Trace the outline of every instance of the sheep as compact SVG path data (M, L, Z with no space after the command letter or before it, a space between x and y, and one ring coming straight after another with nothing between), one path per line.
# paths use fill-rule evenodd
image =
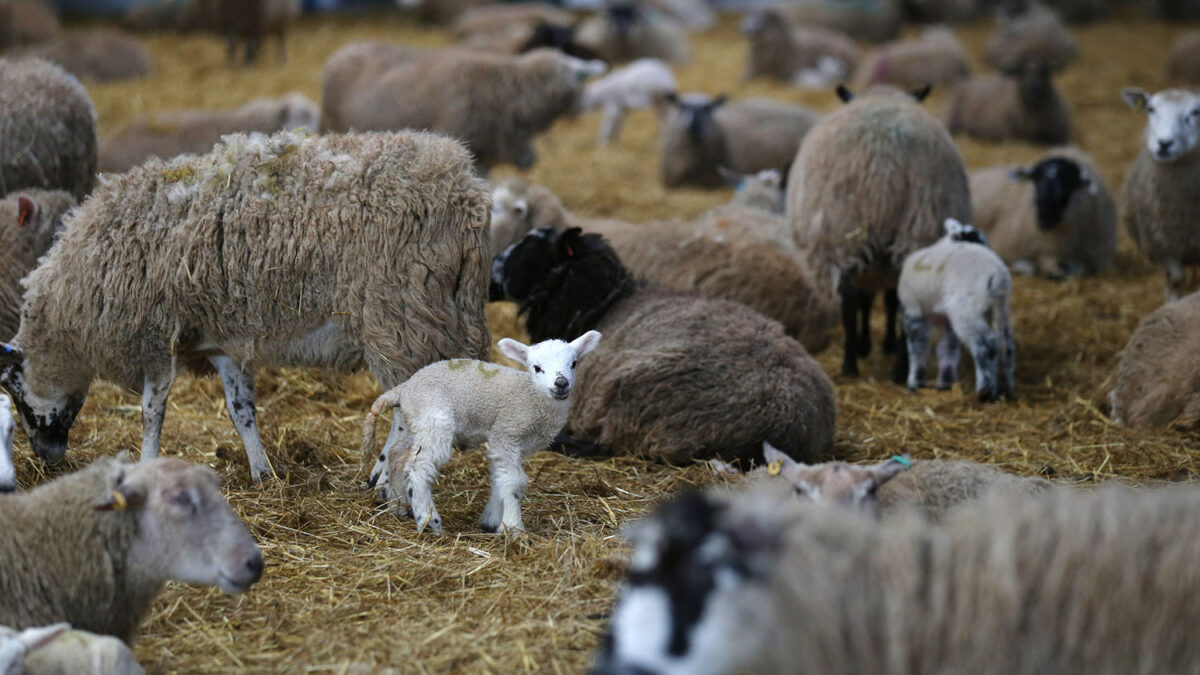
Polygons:
M492 493L480 523L486 532L519 532L525 530L519 505L529 481L522 466L526 458L547 447L567 422L578 361L598 346L602 335L593 329L570 342L548 340L529 346L505 337L498 344L500 352L528 370L523 371L480 361L464 360L442 361L423 368L402 384L377 398L363 426L363 457L374 456L374 426L376 417L389 408L402 420L403 434L381 453L367 485L386 487L387 497L410 509L421 532L427 526L440 533L443 524L433 503L431 489L439 467L451 458L454 443L475 444L487 441Z
M1001 13L998 17L996 27L989 36L986 44L985 63L1003 71L1015 72L1030 63L1045 63L1057 71L1077 59L1079 50L1077 44L1055 11L1041 4L1032 4L1016 15Z
M1123 98L1134 110L1148 114L1142 149L1127 173L1122 189L1120 218L1138 249L1152 261L1163 265L1166 272L1166 295L1168 301L1179 300L1187 285L1183 268L1200 265L1200 232L1194 226L1195 215L1200 206L1200 154L1195 150L1200 141L1200 95L1186 90L1168 89L1151 95L1139 88L1128 88L1122 91Z
M162 2L144 3L129 7L121 16L121 24L123 28L133 31L150 32L172 31L183 32L192 32L200 29L204 18L201 11L200 0L163 0Z
M768 168L786 172L805 135L821 116L805 106L754 98L731 102L724 96L712 97L701 94L668 95L660 112L659 133L659 178L664 187L673 188L688 185L703 187L723 187L725 182L717 169L721 168L740 173L754 173Z
M1187 85L1195 85L1200 82L1200 30L1183 34L1174 43L1169 54L1166 73L1169 82Z
M1113 268L1117 243L1117 215L1115 203L1090 157L1075 148L1060 148L1047 152L1034 164L1024 167L997 166L971 172L969 178L976 227L986 235L990 246L1015 271L1028 274L1041 274L1057 278L1074 275L1104 274Z
M50 626L31 628L18 632L0 625L0 674L14 675L144 675L145 671L135 659L129 647L119 639L71 629L68 623L58 623Z
M0 0L0 49L43 42L56 38L60 31L60 22L52 8L43 0Z
M279 41L280 61L286 60L286 32L289 25L299 16L301 9L301 0L198 0L202 24L214 32L225 37L227 45L227 57L229 62L235 62L239 44L244 50L244 61L247 65L255 63L260 49L267 38L273 36Z
M778 9L767 9L746 18L742 25L743 32L749 37L750 46L745 79L763 76L804 86L821 87L842 80L857 68L860 57L859 49L847 35L834 30L813 25L792 26Z
M973 77L957 86L951 93L946 115L946 125L953 134L964 133L973 137L994 141L1017 139L1048 145L1063 144L1069 142L1070 132L1069 111L1051 79L1051 69L1046 63L1025 62L1019 70Z
M533 230L548 227L562 231L573 225L576 221L556 195L544 186L530 184L518 176L498 182L493 189L490 228L490 258L494 259L512 245L521 240Z
M575 20L569 12L546 4L526 2L517 3L491 4L468 8L457 16L451 29L454 39L459 42L468 41L477 36L500 33L506 33L516 27L528 30L541 23L563 26L571 26Z
M1176 302L1164 305L1143 319L1121 352L1114 389L1109 394L1112 420L1118 424L1139 427L1161 427L1194 428L1200 420L1200 369L1196 367L1195 355L1200 347L1200 294L1193 293Z
M38 57L59 65L65 70L83 81L106 82L138 78L149 74L152 68L152 61L149 52L136 41L118 31L102 29L69 32L54 40L12 51L10 57Z
M646 4L678 22L685 29L689 31L702 31L713 27L717 19L717 13L714 7L706 0L645 0Z
M752 175L739 177L734 195L730 202L713 208L703 213L692 222L695 229L721 241L729 237L755 237L768 240L784 252L793 256L802 264L807 265L807 256L796 246L790 222L784 215L784 194L781 174L771 168Z
M577 108L585 79L606 70L600 61L584 61L542 48L517 57L464 50L415 50L374 43L354 43L337 51L325 64L321 122L322 131L359 131L420 128L456 136L469 147L483 171L505 161L527 169L537 160L530 144L533 136L549 128L557 118Z
M998 493L957 510L947 521L935 525L915 516L878 522L838 509L815 509L787 496L781 485L731 495L686 493L625 532L633 547L628 578L620 589L593 673L807 673L872 675L895 672L1030 675L1037 673L1159 673L1191 671L1200 658L1200 647L1191 628L1200 622L1200 576L1194 572L1200 529L1200 491L1178 487L1139 492L1112 488L1089 491L1050 490L1035 496Z
M905 40L880 46L865 59L855 75L856 86L863 88L878 84L889 84L906 89L915 89L929 85L937 86L952 85L968 78L970 74L969 58L965 49L951 30L945 27L926 29L921 38L916 40Z
M0 498L0 516L8 525L0 531L0 597L0 624L21 629L65 621L77 629L116 637L130 644L165 582L174 581L218 587L226 593L243 593L262 577L263 559L258 545L220 492L218 478L213 470L170 457L134 464L103 457L81 471L65 475L28 492Z
M11 399L6 395L0 392L0 493L12 492L16 490L15 468L12 459L12 451L14 438L15 422L13 417Z
M870 353L869 314L874 294L884 290L887 315L884 353L896 351L895 316L899 305L895 290L901 263L910 252L938 240L944 218L969 219L971 206L964 163L947 131L910 96L891 88L874 88L858 98L842 87L839 94L848 104L824 117L808 134L792 165L785 210L799 247L810 252L810 261L819 274L822 267L837 276L837 289L841 297L845 344L841 373L852 376L859 374L857 359Z
M843 33L854 39L877 43L890 41L898 38L902 18L898 0L865 0L861 2L849 3L832 0L803 0L777 6L786 19L796 25L815 25Z
M318 129L319 107L300 93L291 93L277 99L258 98L235 110L217 111L173 111L135 118L101 140L98 164L101 172L124 172L153 156L166 160L185 153L202 154L208 152L224 135L240 132L259 132L268 133L280 130Z
M20 280L36 266L37 262L49 249L61 229L63 215L76 204L74 198L66 192L33 190L14 193L0 200L0 340L10 340L16 335L20 319L19 313L23 292Z
M604 10L580 23L576 36L578 42L594 51L602 59L610 63L629 61L642 58L655 58L678 65L686 64L690 59L690 50L686 33L679 23L651 8L631 2L622 1L611 4Z
M625 117L630 110L654 107L667 96L676 92L677 84L673 73L668 65L658 59L639 59L588 84L583 93L581 104L583 110L603 109L604 117L598 133L597 145L606 145L617 140Z
M79 81L60 67L39 59L11 60L0 57L0 115L5 121L5 131L0 136L0 196L26 188L62 189L82 200L92 188L97 160L96 117L91 100Z
M259 365L319 367L342 372L367 367L384 387L394 386L424 365L442 358L484 356L491 342L486 323L488 194L472 171L469 153L454 140L421 132L312 136L283 131L272 136L232 134L205 156L185 155L170 161L153 160L104 182L67 220L64 235L27 279L20 329L13 344L0 347L0 382L15 400L34 453L53 464L65 454L68 431L96 375L143 395L143 461L156 457L169 391L179 369L215 369L222 378L230 417L243 441L254 480L272 474L256 425L252 372Z
M426 23L438 25L450 25L463 13L473 8L486 5L489 0L396 0L395 4L404 9L415 12L420 20Z
M493 261L491 298L518 300L532 340L571 338L593 328L604 333L605 341L577 370L579 398L572 404L567 433L618 454L640 455L675 464L713 457L729 460L759 458L764 438L797 459L827 456L832 450L836 411L831 380L798 342L787 336L780 325L739 303L635 281L603 238L571 228L560 234L548 228L534 231Z

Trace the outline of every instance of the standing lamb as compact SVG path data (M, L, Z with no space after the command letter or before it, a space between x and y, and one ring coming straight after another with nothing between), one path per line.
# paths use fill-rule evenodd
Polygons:
M821 116L805 106L755 98L731 102L725 96L711 97L700 93L666 96L664 109L660 111L659 140L660 182L669 188L691 185L702 187L722 187L726 184L719 169L745 174L771 169L786 172L804 137Z
M902 262L908 254L937 240L946 216L969 220L971 209L966 172L960 155L947 131L908 94L883 86L856 98L842 87L839 94L848 104L823 118L811 131L797 153L788 185L786 209L799 248L808 251L812 263L837 275L845 337L843 375L858 375L857 359L870 353L869 313L875 294L883 290L888 314L884 348L886 354L896 350L895 315L899 304L894 291Z
M262 577L263 559L258 545L220 492L218 477L212 470L169 457L134 465L103 457L84 470L58 478L26 493L0 498L0 519L8 525L0 530L0 607L0 624L22 629L66 621L77 629L116 637L130 644L165 582L172 581L219 587L227 593L243 593Z
M1200 352L1200 294L1194 293L1179 301L1162 306L1142 321L1120 354L1115 386L1109 397L1112 420L1118 424L1140 427L1160 427L1195 428L1200 421L1200 370L1197 366L1196 354Z
M144 77L151 72L152 64L150 53L135 40L120 31L104 29L89 30L69 32L57 39L10 52L9 57L37 57L56 64L82 81L107 82Z
M443 525L432 499L432 486L440 466L450 459L454 444L469 446L487 442L491 477L491 494L480 523L486 532L518 532L524 530L520 504L529 481L522 464L526 458L547 447L567 422L578 361L598 346L602 334L592 330L570 342L547 340L531 346L506 338L497 344L502 354L524 366L528 372L480 361L466 360L441 361L421 369L408 380L377 398L364 424L362 452L366 458L374 456L374 419L389 407L400 418L403 432L382 452L372 472L369 485L387 486L388 497L409 508L416 519L419 532L427 526L440 533Z
M998 166L972 172L969 177L976 227L986 235L990 246L1014 271L1056 277L1107 273L1113 267L1117 243L1117 218L1116 205L1090 157L1075 148L1060 148L1048 152L1036 163L1027 167Z
M128 645L115 637L98 635L84 631L72 630L68 623L58 623L50 626L26 629L19 632L0 625L0 675L144 675L145 671L135 659Z
M396 385L424 365L441 358L486 355L490 341L486 323L488 194L473 172L468 152L454 140L418 132L312 136L286 132L273 135L230 135L208 155L150 161L106 182L68 218L65 234L27 280L21 327L13 345L0 352L0 381L16 401L32 448L45 462L56 463L66 451L67 433L97 375L143 395L143 461L156 457L170 387L180 369L215 368L222 378L230 416L242 439L255 480L272 473L256 425L252 372L260 365L321 367L341 372L367 367L385 388Z
M848 36L837 31L812 25L793 26L778 9L768 9L746 18L741 27L750 41L746 78L765 76L802 86L821 87L843 80L857 68L860 56L857 46Z
M11 401L7 395L0 393L0 494L16 491L16 484L15 469L12 458L15 426Z
M286 32L289 25L299 16L301 9L301 0L197 0L200 4L201 22L211 30L226 39L228 61L235 62L239 45L244 48L244 62L248 65L254 63L261 48L266 39L273 36L278 40L280 60L286 60Z
M594 51L604 61L615 63L644 58L653 58L679 65L687 64L691 56L686 31L678 22L652 8L633 2L622 0L614 3L581 23L576 34L578 42Z
M640 59L628 65L618 69L587 85L580 104L584 110L603 109L604 117L598 133L598 145L605 145L617 140L624 120L630 110L653 107L677 91L677 82L668 64L656 59Z
M1186 33L1178 38L1172 47L1168 58L1167 69L1167 78L1169 82L1186 85L1193 85L1200 84L1200 31Z
M864 60L855 77L857 87L864 88L879 84L888 84L905 89L918 89L925 86L942 86L955 84L970 77L970 61L966 50L950 28L944 27L927 28L920 39L900 41L880 46Z
M513 299L519 302L532 340L567 339L597 328L606 339L578 370L579 399L572 406L567 431L573 435L621 454L646 456L676 464L713 457L729 460L759 458L764 438L797 459L825 457L832 451L836 409L832 385L818 363L775 322L739 303L635 281L603 238L572 228L561 234L549 229L536 230L492 262L493 299Z
M1020 13L1013 15L1002 12L997 18L998 24L987 40L985 62L1001 71L1016 72L1029 63L1044 63L1056 70L1063 68L1078 57L1078 46L1056 11L1040 4L1031 4Z
M75 199L67 192L31 190L12 194L0 201L0 341L10 340L16 335L20 321L20 309L24 290L20 282L37 264L40 258L48 251L62 227L62 219L66 212L75 206Z
M952 133L964 133L973 137L994 141L1017 139L1049 145L1067 143L1070 136L1069 112L1051 79L1051 69L1046 63L1025 62L1018 70L974 77L953 89L947 110L946 125Z
M1200 265L1200 229L1195 226L1196 215L1200 208L1200 151L1200 95L1190 91L1170 89L1151 95L1141 89L1129 88L1122 91L1123 98L1134 110L1148 114L1142 149L1127 173L1122 190L1121 219L1138 249L1152 261L1163 265L1166 271L1166 295L1168 301L1179 300L1188 285L1183 268Z
M942 338L938 345L938 389L949 389L957 380L960 342L966 344L975 362L977 396L981 401L990 402L1001 396L1012 396L1014 386L1015 350L1009 317L1010 274L1003 261L987 247L987 241L979 231L952 218L945 221L946 235L935 244L911 253L904 262L899 281L898 294L902 309L902 323L907 342L908 367L907 388L911 393L924 385L930 324L941 326Z
M4 133L0 134L0 196L25 188L62 189L82 200L91 189L95 178L97 158L96 117L91 100L80 82L61 68L40 59L12 60L0 57L0 119L4 119Z
M167 159L186 153L201 154L208 152L225 135L240 132L257 132L270 133L275 131L305 129L317 131L320 108L300 93L292 93L277 99L258 98L235 110L221 111L172 111L133 119L102 140L99 153L99 169L103 172L124 172L152 157Z
M355 43L343 48L330 57L325 66L321 126L324 131L360 131L414 128L442 132L464 141L483 170L507 161L520 168L530 168L537 159L530 142L534 136L548 129L560 116L577 109L585 80L606 70L600 61L583 61L549 49L539 49L517 57L465 50L420 50L373 43Z

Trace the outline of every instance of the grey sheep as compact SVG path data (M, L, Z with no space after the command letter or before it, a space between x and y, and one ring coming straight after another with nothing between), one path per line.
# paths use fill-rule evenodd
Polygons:
M97 158L96 117L90 97L78 80L58 66L36 58L16 60L0 57L0 116L5 122L5 132L0 135L0 196L26 188L62 189L82 200L91 189L95 179Z
M115 637L98 635L86 631L74 630L66 623L59 623L48 626L29 628L19 632L0 625L0 674L7 675L144 675L145 671L136 660L129 646Z
M9 57L38 57L59 65L65 70L83 81L106 82L144 77L151 72L152 64L150 53L136 41L120 31L104 29L67 32L57 39L10 52Z
M1052 69L1061 69L1078 58L1078 46L1057 13L1044 5L1032 3L1017 15L1001 13L997 20L997 26L989 36L986 43L985 62L1002 71L1016 71L1030 63L1042 63L1050 65Z
M927 28L920 39L904 40L879 46L863 62L855 75L856 87L864 88L879 84L888 84L905 89L918 89L925 86L946 86L955 84L970 77L970 60L965 48L948 27Z
M614 3L582 22L576 33L577 42L595 52L599 58L611 63L623 62L643 58L653 58L679 65L687 64L691 54L685 29L674 19L648 6L635 2L622 1Z
M1121 352L1114 387L1109 396L1111 419L1118 424L1145 428L1171 426L1183 429L1195 428L1200 420L1200 370L1196 358L1200 345L1200 294L1192 293L1177 302L1166 304L1143 319Z
M768 9L748 17L741 25L750 42L746 75L747 79L763 76L802 86L826 86L830 83L843 80L857 69L860 58L859 49L849 37L838 31L814 25L792 25L778 9Z
M999 74L990 74L974 77L960 84L952 91L946 114L946 124L952 134L964 133L973 137L994 141L1017 139L1049 145L1064 144L1070 140L1069 111L1051 78L1051 68L1045 63L1026 62L1017 70Z
M142 460L156 457L170 387L179 370L215 368L222 378L229 412L245 446L253 478L271 474L256 422L252 372L259 365L318 367L342 372L368 368L383 386L392 387L429 362L449 357L486 355L490 341L485 318L489 195L473 173L469 154L454 140L419 132L313 136L284 131L273 135L231 135L206 156L185 155L169 162L153 160L108 180L66 220L66 233L27 280L20 330L12 346L0 345L0 381L17 402L32 449L46 462L56 463L66 451L67 433L97 375L143 395Z
M74 198L66 192L32 190L14 193L0 200L0 341L10 340L17 334L23 291L20 280L34 268L40 259L50 248L62 227L62 220L65 213L76 205Z

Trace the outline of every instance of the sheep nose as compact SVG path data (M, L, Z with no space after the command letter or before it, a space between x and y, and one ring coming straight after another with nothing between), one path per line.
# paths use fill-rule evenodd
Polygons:
M251 583L255 583L261 579L264 568L264 562L260 552L246 562L247 569L249 569L253 576Z
M1173 144L1173 139L1166 140L1158 140L1159 150L1159 154L1164 154L1168 152Z
M554 386L559 389L566 389L569 385L569 381L562 375L558 375L554 382Z

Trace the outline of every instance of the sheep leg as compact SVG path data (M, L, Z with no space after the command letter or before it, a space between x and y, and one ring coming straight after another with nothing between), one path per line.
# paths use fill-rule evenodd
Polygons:
M909 365L908 376L906 384L908 391L914 392L924 385L925 375L925 365L928 353L929 323L928 319L922 314L911 314L905 313L902 318L904 331L906 338Z
M412 454L404 467L405 495L411 508L419 532L428 527L439 534L442 530L442 521L432 499L432 486L440 467L448 461L453 451L453 419L448 415L431 415L413 424Z
M845 335L844 342L844 354L841 372L843 376L859 376L859 370L857 364L858 340L858 320L859 300L857 290L851 282L843 281L839 288L842 304L842 321Z
M1006 304L1001 306L1002 312L997 310L997 318L1002 319L994 324L1001 341L999 348L1000 363L998 365L998 393L1011 399L1014 393L1015 385L1015 345Z
M952 329L967 346L975 362L976 382L976 394L980 401L985 402L995 401L997 394L998 356L998 337L982 316L963 317L959 316L950 316Z
M528 478L523 467L523 455L518 444L513 443L490 441L488 452L491 478L491 494L481 522L482 529L489 532L519 532L524 531L520 502L523 498L528 484Z
M612 142L616 141L620 133L622 125L628 111L622 105L605 105L603 120L599 131L598 140L598 145L604 146Z
M1164 262L1166 277L1166 302L1176 302L1183 296L1185 288L1185 276L1182 264L1178 259L1174 260L1168 260Z
M958 378L958 365L960 358L960 343L957 336L949 326L943 326L942 335L937 347L938 368L937 385L938 390L946 390L951 389Z
M866 358L872 351L870 317L875 294L858 291L858 297L859 311L861 324L858 337L858 346L857 353L860 358Z
M883 353L887 355L895 354L898 350L897 327L897 319L900 302L899 302L897 290L893 288L884 292L885 316L885 337L883 347Z
M157 458L160 444L162 427L165 417L167 401L174 377L174 373L166 373L155 377L145 375L142 400L143 420L143 438L142 442L140 460L144 462Z
M253 480L258 481L274 472L267 458L257 425L252 374L245 370L226 355L217 355L208 358L222 379L228 413L243 443Z
M394 408L392 418L390 431L380 455L369 475L367 484L368 489L378 486L385 486L389 480L389 459L393 448L400 442L405 431L402 425L402 417L399 408Z

